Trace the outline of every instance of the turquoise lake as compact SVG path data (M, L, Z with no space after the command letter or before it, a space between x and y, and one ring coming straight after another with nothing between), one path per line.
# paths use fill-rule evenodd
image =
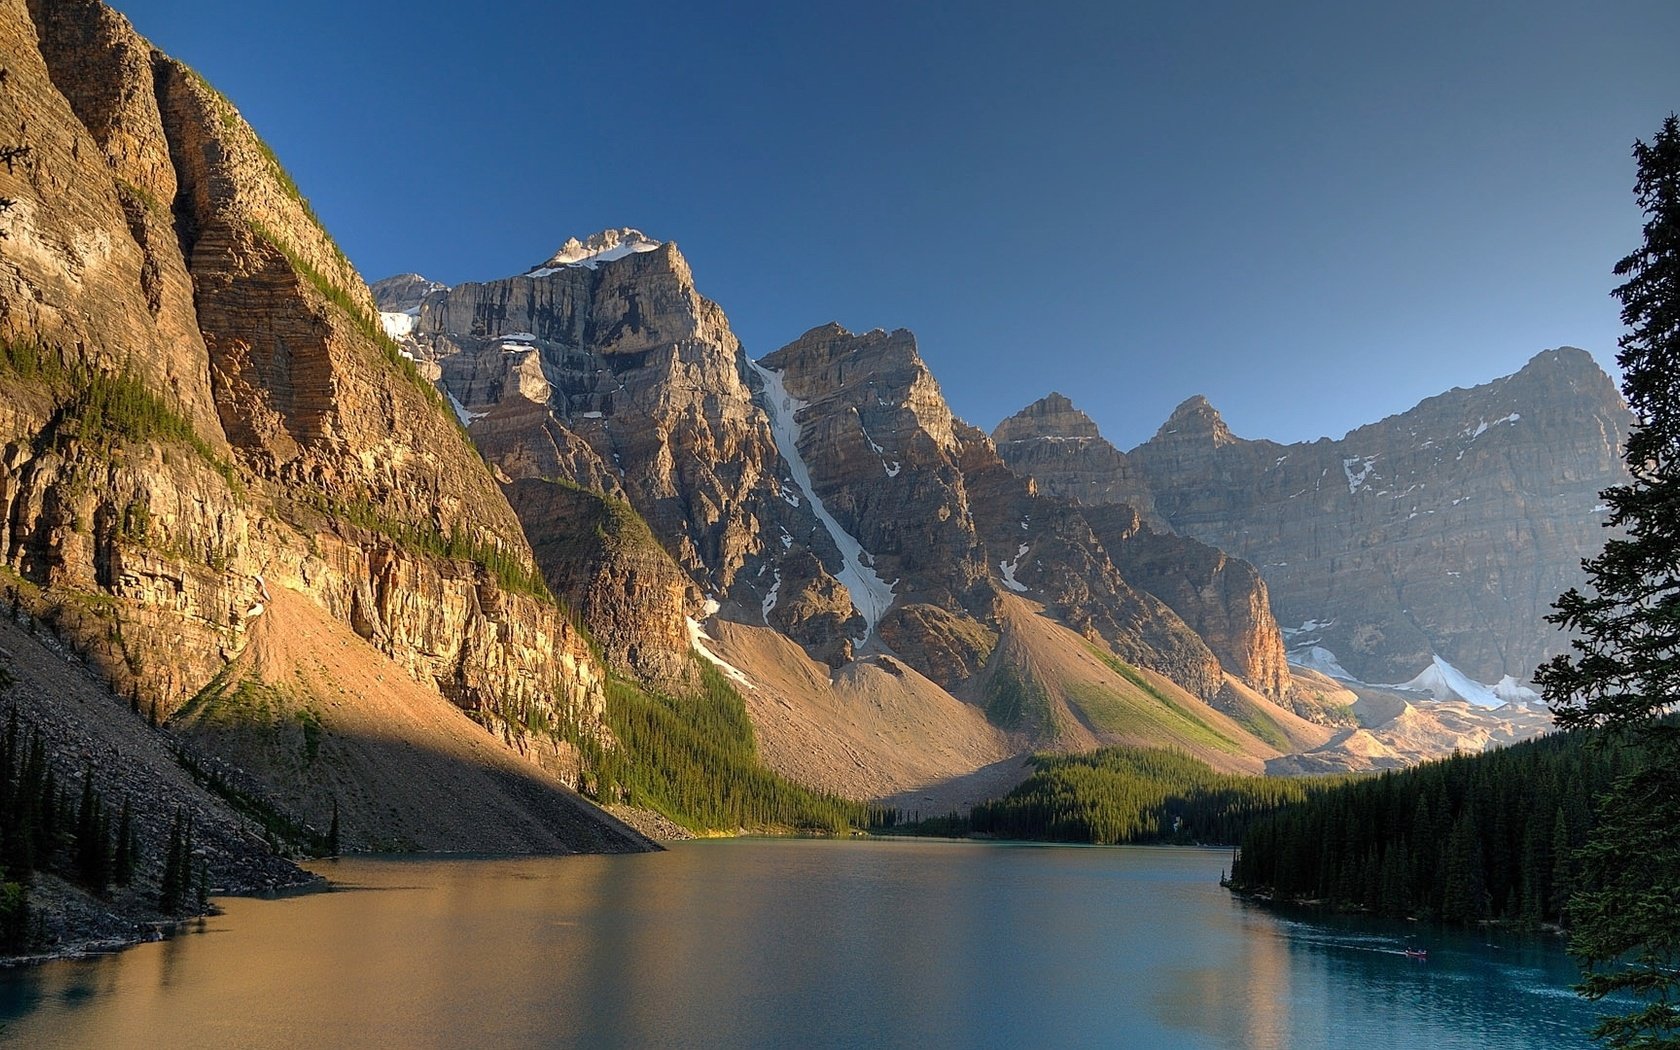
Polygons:
M1583 1047L1595 1010L1568 991L1577 973L1558 940L1277 914L1235 900L1216 884L1229 854L1191 849L1066 847L915 841L747 840L684 842L664 853L632 856L489 859L385 858L321 863L337 890L277 900L230 899L195 932L107 957L0 973L0 1041L33 1047L866 1047L1475 1048ZM1408 943L1429 949L1427 962L1400 954Z

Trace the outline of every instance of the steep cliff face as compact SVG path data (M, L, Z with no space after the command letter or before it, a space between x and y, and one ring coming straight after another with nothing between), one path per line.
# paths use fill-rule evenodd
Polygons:
M695 684L684 616L692 583L655 539L647 525L624 500L557 481L523 477L509 483L506 489L510 502L525 523L530 541L551 586L578 615L601 644L608 663L668 688Z
M553 257L524 275L419 294L422 285L407 277L380 283L382 308L411 353L440 377L483 453L513 479L555 478L628 501L693 584L683 610L661 601L645 619L623 618L603 639L673 667L688 665L682 612L698 613L706 596L718 600L729 616L774 625L834 666L850 658L863 626L833 574L842 557L797 490L772 436L770 418L755 397L750 366L721 309L698 293L686 261L674 244L660 243L632 230L610 230L563 246ZM552 526L526 516L528 528L552 531ZM573 572L553 563L551 573Z
M726 592L759 542L768 501L774 501L774 446L744 378L740 348L720 308L699 296L687 264L674 245L642 241L637 251L598 262L591 258L556 261L508 280L464 284L423 298L411 334L423 357L437 364L444 385L473 417L471 431L488 456L513 477L563 476L591 487L625 492L687 570ZM597 240L617 242L620 230Z
M1258 571L1249 563L1199 541L1150 529L1129 506L1112 504L1084 509L1083 513L1124 578L1164 602L1207 644L1225 670L1273 700L1285 700L1291 691L1283 636L1272 614L1268 590Z
M893 605L880 621L881 638L926 675L953 689L973 679L978 690L999 673L1000 598L1011 593L1029 594L1072 630L1138 666L1159 670L1195 693L1212 697L1220 687L1220 665L1208 648L1166 604L1130 586L1080 513L1067 500L1043 496L1007 468L986 435L954 418L907 331L854 334L832 325L813 330L760 362L769 389L781 391L797 409L799 455L813 491L846 543L855 541L861 566L887 587Z
M518 520L435 390L407 364L379 329L372 296L266 147L231 105L188 69L153 50L122 18L96 2L4 0L0 15L8 69L0 85L0 122L23 150L0 175L0 195L13 203L0 214L0 430L6 442L0 473L5 591L80 648L133 706L168 717L243 652L276 592L297 592L309 614L345 625L416 681L505 732L534 717L588 721L600 712L602 671L573 627L541 590Z
M1004 591L1036 597L1058 619L1088 639L1099 642L1130 663L1158 671L1199 697L1213 697L1221 686L1221 667L1210 648L1176 612L1122 574L1086 512L1063 500L1038 495L1033 481L1021 478L1007 468L988 439L978 429L963 427L964 469L978 528Z
M192 282L177 242L171 210L180 188L154 86L154 52L119 16L96 2L13 1L0 16L9 72L0 95L6 118L6 145L25 151L5 166L3 195L15 202L3 215L5 296L0 312L0 338L50 345L66 367L125 366L164 394L204 440L219 450L224 444L210 386L207 354L195 315Z
M1520 681L1566 641L1541 619L1556 595L1581 582L1579 563L1603 545L1597 492L1623 478L1617 447L1631 420L1611 381L1583 350L1564 348L1541 353L1516 374L1473 389L1455 389L1335 440L1287 445L1236 438L1204 398L1182 404L1154 438L1128 455L1149 481L1158 511L1176 530L1253 561L1266 577L1275 611L1290 631L1291 649L1323 663L1333 658L1350 675L1369 682L1405 682L1429 668L1436 655L1479 682Z
M906 330L852 334L833 324L811 330L758 363L797 404L797 448L783 452L801 459L809 473L811 493L842 531L861 546L860 563L891 590L881 598L949 607L959 605L987 575L961 471L953 416Z

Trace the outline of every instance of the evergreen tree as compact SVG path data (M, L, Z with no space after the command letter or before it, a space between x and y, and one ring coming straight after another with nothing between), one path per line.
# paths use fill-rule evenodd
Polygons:
M1578 634L1571 655L1557 657L1535 674L1561 726L1603 726L1638 738L1646 745L1648 761L1616 783L1581 855L1582 874L1593 889L1579 891L1568 906L1574 929L1571 948L1587 969L1581 992L1594 1001L1616 992L1631 995L1640 1005L1626 1014L1603 1018L1593 1034L1613 1047L1680 1048L1680 878L1680 728L1657 720L1680 696L1680 120L1671 114L1650 142L1635 142L1636 199L1645 215L1643 244L1615 266L1626 334L1619 340L1624 395L1637 420L1624 452L1632 482L1604 491L1609 525L1624 531L1584 565L1593 594L1572 590L1560 597L1549 620Z
M113 881L120 885L129 885L133 879L137 845L135 834L132 824L130 800L125 796L120 813L118 824L113 861Z
M83 789L77 812L73 845L73 864L76 879L96 893L103 893L109 880L110 863L109 827L102 800L93 788L93 771L90 763L84 771Z
M1516 920L1535 925L1559 922L1565 886L1580 890L1598 888L1570 865L1571 852L1594 817L1590 807L1630 764L1625 744L1593 745L1594 732L1558 733L1497 750L1430 762L1405 770L1311 787L1302 797L1268 814L1256 808L1264 799L1255 799L1230 881L1233 889L1281 901L1315 900L1339 908L1471 922L1487 919ZM1501 806L1514 857L1504 864L1493 863L1491 838L1483 829L1499 825L1492 807ZM1576 807L1559 805L1554 784L1576 784L1585 800L1578 817L1570 817Z
M182 813L178 808L172 820L159 890L158 901L159 910L169 914L177 913L181 909L187 875L183 865L183 856L185 852L185 836Z
M1559 808L1553 830L1553 851L1552 895L1550 903L1552 910L1566 920L1568 903L1574 889L1573 841L1564 812Z
M1477 830L1473 807L1467 804L1453 828L1448 842L1446 879L1443 890L1442 917L1451 922L1467 923L1481 920L1487 916L1488 898L1482 842Z

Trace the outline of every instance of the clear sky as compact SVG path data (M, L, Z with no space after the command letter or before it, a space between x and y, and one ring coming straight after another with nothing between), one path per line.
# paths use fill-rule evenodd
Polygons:
M680 243L702 292L720 303L755 358L832 319L852 329L909 327L958 414L985 428L1053 388L1072 396L1122 448L1146 439L1183 397L1205 393L1239 435L1292 440L1339 434L1449 387L1488 381L1551 345L1582 345L1609 366L1619 328L1610 267L1639 240L1629 147L1680 105L1680 2L1653 2L1365 3L617 3L264 0L114 0L156 45L195 66L233 100L275 149L368 280L411 269L450 283L522 272L571 236L622 224Z

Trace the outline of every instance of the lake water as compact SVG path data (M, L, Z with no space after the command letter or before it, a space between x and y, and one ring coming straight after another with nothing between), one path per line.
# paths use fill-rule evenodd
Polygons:
M231 899L195 933L103 958L0 974L0 1040L33 1047L860 1047L1010 1047L1504 1048L1583 1047L1594 1010L1567 991L1576 971L1555 941L1279 916L1232 900L1216 883L1227 853L1179 849L1058 847L912 841L735 840L678 844L667 853L619 857L352 860L321 865L342 891L277 900ZM1430 950L1426 963L1399 954L1407 936Z

